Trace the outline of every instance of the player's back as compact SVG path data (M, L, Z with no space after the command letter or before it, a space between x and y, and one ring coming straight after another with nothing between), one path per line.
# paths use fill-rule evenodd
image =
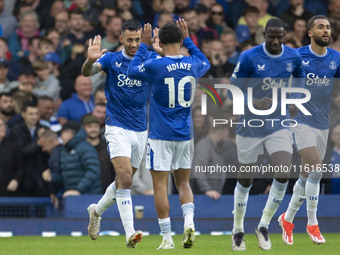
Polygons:
M168 56L155 60L152 64L154 70L152 76L149 115L150 125L149 138L156 139L178 141L189 140L192 138L191 133L191 106L194 98L196 87L196 79L201 76L202 61L194 56L187 57L181 56Z

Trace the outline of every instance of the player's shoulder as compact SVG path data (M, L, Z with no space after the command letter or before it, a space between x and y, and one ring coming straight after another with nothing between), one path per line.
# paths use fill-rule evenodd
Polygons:
M329 55L336 57L339 59L340 59L340 52L338 52L338 51L331 48L327 48L327 50L329 53Z
M299 49L297 49L284 45L283 45L285 53L291 55L295 56L299 56L300 57L301 55L299 51Z
M258 45L254 47L253 47L250 49L243 51L240 55L240 56L247 57L252 56L254 54L262 53L263 51L263 45L261 44L259 45Z
M110 52L108 51L104 53L98 60L105 59L109 60L109 61L114 59L118 59L117 58L119 52Z
M303 46L298 48L298 49L295 50L301 55L311 54L309 47L309 45L305 46Z

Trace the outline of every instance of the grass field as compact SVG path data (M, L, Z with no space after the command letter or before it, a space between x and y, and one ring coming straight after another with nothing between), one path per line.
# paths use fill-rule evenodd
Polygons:
M103 236L95 241L90 240L88 236L77 237L65 236L60 236L47 238L34 236L20 236L5 238L0 238L0 254L3 255L94 255L113 255L136 254L140 255L161 254L188 254L202 255L223 254L240 253L231 251L231 236L219 236L201 235L196 237L196 242L192 249L182 249L181 244L182 236L178 235L174 236L174 240L176 247L174 250L165 250L157 251L156 249L162 240L161 236L150 235L144 237L142 242L138 244L135 249L127 249L124 244L125 238L122 236L115 237ZM323 234L328 243L322 245L317 245L312 243L306 234L294 234L294 246L288 246L284 245L279 234L270 234L273 246L272 251L263 251L258 248L257 240L254 234L246 234L245 238L247 247L247 250L241 253L254 255L267 253L276 255L285 254L304 254L302 255L324 254L328 255L335 254L340 254L340 234Z

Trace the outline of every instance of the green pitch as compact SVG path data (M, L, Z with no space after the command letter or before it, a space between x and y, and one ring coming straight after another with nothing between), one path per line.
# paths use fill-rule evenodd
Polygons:
M196 237L195 245L190 249L182 249L181 244L182 236L178 235L174 236L174 241L176 246L175 250L165 250L157 251L156 248L161 244L162 236L145 236L135 249L129 249L124 246L125 239L123 236L113 237L104 236L95 241L90 240L88 236L77 237L65 236L50 237L50 238L22 236L6 238L0 238L0 254L3 255L94 255L113 255L136 254L140 255L161 254L188 254L201 255L224 254L270 254L281 255L303 254L301 255L324 254L328 255L335 254L340 254L339 246L340 244L340 234L324 234L327 243L322 245L317 245L312 243L306 234L294 234L294 246L288 246L284 245L279 234L270 234L273 246L272 251L263 251L258 248L257 240L254 234L246 234L245 238L248 251L240 252L231 251L231 236L219 236L201 235Z

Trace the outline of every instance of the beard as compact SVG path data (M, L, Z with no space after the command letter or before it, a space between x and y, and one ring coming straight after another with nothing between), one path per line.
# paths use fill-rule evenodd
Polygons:
M314 37L314 40L316 44L322 47L328 46L330 43L330 36L328 40L329 41L326 41L322 40L322 37Z
M7 109L2 109L0 110L1 114L2 114L6 116L13 116L15 113L14 109L6 110Z

